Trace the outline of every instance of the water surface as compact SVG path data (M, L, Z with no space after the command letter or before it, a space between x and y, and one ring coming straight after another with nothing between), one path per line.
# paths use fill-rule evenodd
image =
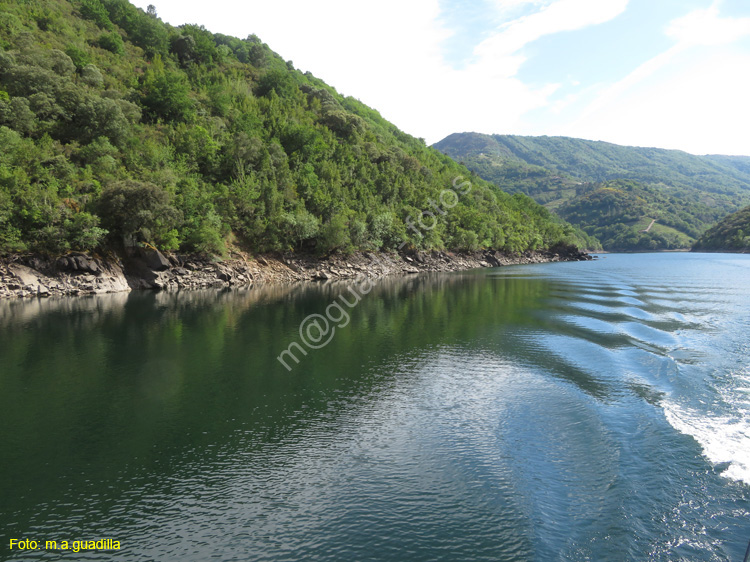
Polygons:
M750 256L683 254L608 255L596 262L521 266L462 273L373 280L374 288L344 283L230 291L118 295L0 303L0 557L15 560L519 560L639 560L687 561L742 560L750 535ZM308 315L325 313L332 303L339 303L349 322L329 308L335 332L327 346L305 351L288 371L276 358L294 341L303 346L299 326ZM123 544L118 553L9 552L9 538L48 540L117 539Z

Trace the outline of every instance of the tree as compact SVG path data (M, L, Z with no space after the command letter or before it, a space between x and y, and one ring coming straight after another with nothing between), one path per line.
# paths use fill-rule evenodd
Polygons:
M171 203L171 198L165 190L151 183L132 180L115 182L103 191L98 206L99 215L105 228L126 246L132 246L139 242L146 242L159 245L170 237L170 231L178 225L181 215Z
M146 114L150 121L154 122L160 119L167 121L191 121L194 115L193 103L189 96L189 88L184 74L167 70L160 57L156 56L150 68L146 72L141 87L141 102L146 109Z
M100 27L107 30L113 30L114 27L110 19L109 14L104 6L99 0L82 0L79 9L83 18L93 21Z
M166 55L168 50L168 35L165 26L156 18L135 7L126 0L103 0L103 4L109 13L110 19L124 30L132 42L143 49L150 58L158 55Z
M284 228L293 233L298 246L302 246L303 242L313 238L318 234L320 226L317 218L305 209L300 209L293 213L284 213L282 217Z
M122 145L130 133L130 125L117 101L111 99L96 97L90 97L77 105L71 126L68 130L68 135L88 143L101 136L109 138L114 145Z
M24 135L29 135L36 129L37 125L36 117L34 113L30 108L30 103L28 99L20 97L16 97L7 102L0 100L0 124L6 124L11 128Z
M171 42L170 52L176 54L182 66L186 66L197 59L196 44L195 39L189 35L181 35L174 38Z
M104 81L103 76L101 72L94 64L89 64L81 69L81 81L91 87L98 88L102 86Z

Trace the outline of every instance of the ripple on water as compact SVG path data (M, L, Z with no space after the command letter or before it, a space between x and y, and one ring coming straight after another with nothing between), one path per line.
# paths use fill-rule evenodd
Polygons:
M34 441L44 409L54 409L48 431L67 415L73 449L70 470L39 472L61 482L41 498L18 503L3 515L0 533L115 536L129 544L117 560L260 560L531 560L724 561L740 559L747 543L749 454L750 376L746 367L747 302L738 282L708 270L698 282L684 280L672 270L673 256L615 256L594 264L556 264L535 269L513 268L465 276L440 276L435 287L424 279L424 290L371 294L353 311L351 325L339 331L330 346L309 355L294 373L274 375L275 352L263 349L289 340L303 314L325 309L330 300L309 302L292 294L277 306L242 308L230 298L206 316L188 306L171 310L168 323L149 306L125 308L129 335L123 339L108 323L56 330L43 347L58 350L39 364L34 351L24 361L38 366L34 373L16 372L20 388L37 379L55 383L70 347L86 351L67 376L76 383L77 399L56 410L57 394L41 408L16 408L16 428L33 419L24 440ZM76 448L91 432L92 420L113 426L111 446ZM118 368L134 347L119 345L129 337L142 344L130 370ZM14 353L25 354L31 337L0 338L0 347L15 338ZM2 367L4 382L18 361L12 353ZM112 560L112 555L86 553L75 560ZM141 376L151 384L137 387L119 383ZM148 369L141 369L140 354L152 354ZM41 462L56 462L46 450ZM75 333L77 343L59 336ZM182 376L164 378L164 369Z

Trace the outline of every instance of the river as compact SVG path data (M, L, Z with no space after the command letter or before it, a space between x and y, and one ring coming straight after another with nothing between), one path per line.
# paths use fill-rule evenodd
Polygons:
M468 272L238 290L124 294L0 303L0 558L14 560L228 561L232 560L695 561L742 561L750 532L750 255L669 254L602 255L598 261L517 266ZM116 551L62 550L62 541L119 540ZM11 539L39 541L37 550L9 549Z

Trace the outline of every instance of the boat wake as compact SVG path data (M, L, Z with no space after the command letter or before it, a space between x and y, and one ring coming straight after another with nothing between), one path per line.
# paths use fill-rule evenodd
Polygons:
M663 404L668 422L677 430L694 438L700 444L707 459L715 465L726 465L721 474L726 478L750 484L750 372L729 373L723 388L717 388L717 404L708 406L709 411L702 411L695 407L681 405L668 399Z

